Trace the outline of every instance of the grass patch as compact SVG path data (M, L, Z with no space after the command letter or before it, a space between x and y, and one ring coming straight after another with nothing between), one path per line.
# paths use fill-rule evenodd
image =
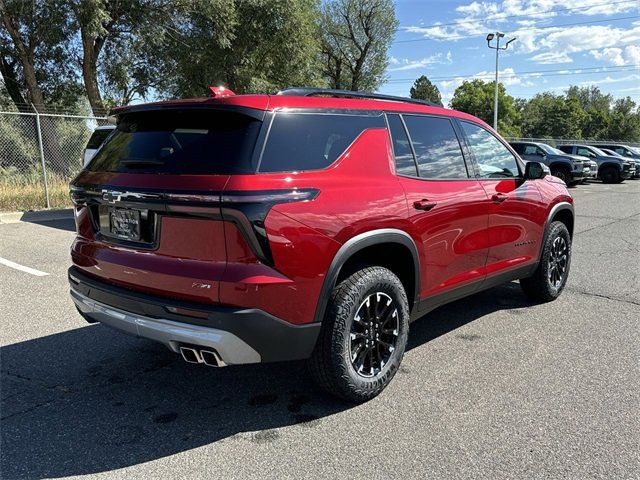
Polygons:
M16 211L41 210L46 208L46 201L42 176L37 170L17 173L0 168L0 211ZM52 208L71 208L68 180L54 175L48 175L48 182L50 204Z

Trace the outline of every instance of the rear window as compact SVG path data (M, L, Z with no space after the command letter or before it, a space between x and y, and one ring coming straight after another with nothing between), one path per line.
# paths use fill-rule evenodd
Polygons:
M276 172L316 170L326 168L334 162L356 138L360 133L369 128L385 128L384 118L380 115L375 116L278 112L274 117L263 153L259 168L259 172Z
M112 133L113 129L100 129L94 131L90 138L86 147L88 149L98 149L103 143L110 133Z
M119 123L115 132L91 161L87 167L88 171L177 174L224 174L253 173L251 158L261 122L253 118L238 113L225 111L204 110L200 111L160 111L125 114Z

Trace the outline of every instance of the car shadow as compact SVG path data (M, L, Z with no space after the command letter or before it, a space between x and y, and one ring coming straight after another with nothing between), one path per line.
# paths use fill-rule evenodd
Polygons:
M299 428L315 429L326 417L354 407L320 392L311 382L304 362L242 366L220 369L190 365L161 345L123 335L100 325L92 325L0 348L2 365L1 436L1 468L3 478L53 478L76 475L89 475L139 464L234 437L250 444L277 441L279 427L295 425ZM512 309L530 305L514 283L492 289L438 309L411 325L409 349L413 349L497 310Z
M76 230L75 222L73 218L69 219L52 220L42 221L28 221L28 223L32 223L47 227L71 232L75 232Z

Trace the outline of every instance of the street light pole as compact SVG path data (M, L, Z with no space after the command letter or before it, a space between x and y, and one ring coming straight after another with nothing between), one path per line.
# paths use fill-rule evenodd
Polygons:
M495 64L495 75L494 98L494 109L493 122L494 130L498 131L498 86L499 64L499 60L500 42L501 34L496 34Z
M506 50L511 42L517 39L515 37L509 40L504 46L505 47L500 47L500 39L506 35L501 32L489 33L486 38L488 47L496 50L495 69L495 77L494 100L494 118L493 125L495 130L498 131L498 86L499 64L499 50ZM496 40L496 47L491 46L491 41L495 38Z

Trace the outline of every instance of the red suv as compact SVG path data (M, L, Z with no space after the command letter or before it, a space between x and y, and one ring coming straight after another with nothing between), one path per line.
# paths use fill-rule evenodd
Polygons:
M116 109L117 128L71 185L77 226L69 275L72 298L86 321L100 322L130 334L162 342L189 362L217 366L309 358L312 375L329 392L352 401L369 400L385 388L400 367L411 322L440 305L517 278L526 295L543 302L555 299L564 288L569 270L574 216L572 200L563 182L547 174L546 167L536 162L524 163L506 142L478 118L416 100L352 92L310 89L287 89L275 95L235 95L128 106Z

